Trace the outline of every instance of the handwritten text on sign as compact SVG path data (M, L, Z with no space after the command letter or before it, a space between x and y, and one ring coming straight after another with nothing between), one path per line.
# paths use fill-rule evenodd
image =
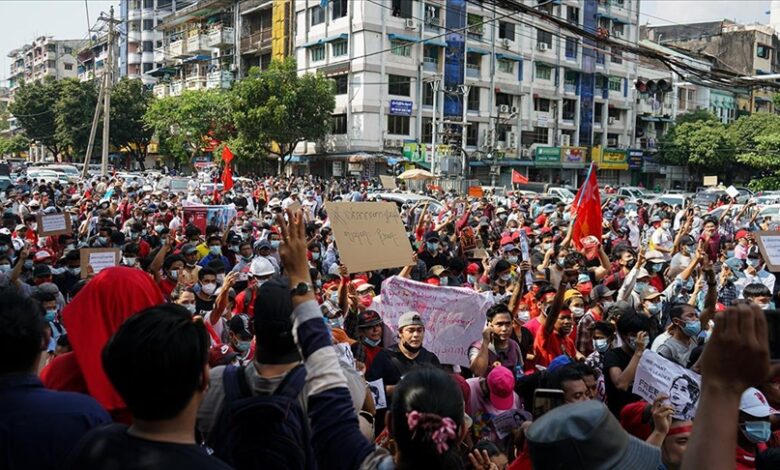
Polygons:
M405 266L412 263L412 249L395 203L385 202L329 202L326 206L336 242L338 246L340 257L351 273Z
M674 418L690 420L695 414L700 394L700 389L701 376L667 359L652 351L645 350L636 371L632 392L651 403L655 400L657 396L662 394L669 397L668 402L675 410Z
M86 249L80 249L81 265L81 277L86 278L88 274L88 266L91 267L93 273L96 274L106 268L117 266L119 264L120 252L119 248L94 248Z
M405 312L412 311L420 313L425 324L424 347L436 354L443 364L456 364L468 367L467 347L480 338L485 325L485 314L492 302L486 294L479 294L470 289L434 286L394 276L384 281L382 288L381 317L392 331L397 331L398 318Z

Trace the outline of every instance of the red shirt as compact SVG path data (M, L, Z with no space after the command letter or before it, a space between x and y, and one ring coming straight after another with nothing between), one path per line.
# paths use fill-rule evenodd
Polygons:
M576 354L576 349L571 335L562 338L558 333L554 331L548 335L543 327L536 336L534 343L534 351L536 363L543 366L547 367L554 358L565 353L573 358Z
M158 283L158 286L166 298L170 298L172 291L176 287L177 283L173 282L166 278L162 278Z
M249 301L245 301L246 295L247 290L245 290L236 295L234 308L233 312L234 314L245 313L251 318L255 317L254 316L254 309L255 305L254 298L248 299Z
M538 336L539 332L539 331L542 326L538 319L538 316L533 318L524 324L523 326L527 329L532 333L534 337Z

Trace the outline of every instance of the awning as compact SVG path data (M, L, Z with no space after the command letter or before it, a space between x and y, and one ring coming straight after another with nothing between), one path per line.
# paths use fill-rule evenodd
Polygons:
M325 44L325 39L321 39L323 38L317 40L308 42L299 47L308 48L316 46Z
M166 75L172 75L178 73L178 69L173 67L160 67L149 71L145 74L154 77L162 77Z
M423 42L424 44L429 45L441 47L447 47L447 42L439 38L433 38L431 39L425 39Z
M202 61L208 61L212 59L212 57L211 56L201 55L195 55L197 56L190 57L183 60L182 59L182 63L188 63Z
M348 34L344 33L331 37L325 39L323 42L328 43L341 40L345 40L348 38Z
M674 122L674 119L669 117L661 117L660 120L662 122Z
M423 161L414 161L412 163L418 166L424 168L422 169L430 170L431 166L430 167L430 163Z
M506 54L500 53L502 54L496 54L496 58L499 59L511 60L512 61L521 62L523 61L523 57L511 54Z
M657 117L651 116L646 116L640 115L639 118L644 121L651 122L660 122L661 120L662 119Z
M772 100L765 98L756 96L755 99L756 102L767 103L771 102Z
M483 55L488 55L492 53L490 52L485 50L473 48L467 48L467 52L469 53L473 53Z
M391 33L389 34L388 35L389 39L394 40L404 41L407 42L414 43L418 42L418 38L402 35Z

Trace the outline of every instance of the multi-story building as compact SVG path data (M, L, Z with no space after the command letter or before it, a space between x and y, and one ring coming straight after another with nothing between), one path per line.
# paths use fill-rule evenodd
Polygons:
M119 55L118 60L120 77L139 78L146 84L150 85L156 82L155 78L146 74L161 67L164 62L163 32L157 28L163 17L170 15L176 9L177 3L181 6L185 6L193 2L189 0L146 0L120 0L119 12L121 20L119 42Z
M294 5L292 0L246 0L240 2L240 57L239 78L244 77L251 67L267 68L272 59L280 59L291 55L294 48L294 23L292 11Z
M590 147L627 149L634 141L634 81L637 75L636 58L615 48L582 41L581 37L536 17L494 7L493 2L469 2L458 0L329 1L323 10L320 0L299 0L295 2L297 61L300 72L319 72L334 78L337 94L332 134L322 143L308 145L305 152L321 156L310 160L322 166L326 174L366 171L347 156L361 151L381 163L383 155L402 154L422 166L430 166L435 145L434 172L463 173L458 167L466 150L472 177L507 184L509 177L508 167L518 167L538 181L561 181L576 185L586 173ZM538 8L592 32L600 28L617 42L637 43L638 0L570 0L541 4ZM603 165L602 177L618 183L618 170L627 167L627 157L621 162Z
M31 43L9 52L8 56L11 64L8 79L8 83L12 95L22 81L29 83L39 81L48 76L52 76L58 79L73 77L77 77L77 61L74 53L84 44L84 40L58 40L48 36L40 36Z
M101 78L107 69L108 49L108 34L102 34L95 37L81 49L77 53L78 66L77 71L77 76L80 81L89 81L97 78Z

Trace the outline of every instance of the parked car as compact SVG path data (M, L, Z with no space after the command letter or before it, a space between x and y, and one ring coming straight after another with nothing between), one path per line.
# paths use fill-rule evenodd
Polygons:
M763 207L760 211L757 220L763 220L767 218L773 222L780 222L780 204L774 204Z
M64 173L60 173L50 170L34 168L29 168L26 175L28 179L35 179L39 181L43 181L47 183L54 183L67 184L70 182L68 178Z
M156 185L155 190L160 191L169 191L173 193L188 192L188 184L191 180L190 178L168 177L164 177L159 180Z
M722 197L727 195L725 191L721 190L710 190L704 191L697 192L694 198L694 204L700 207L705 208L718 201Z
M41 167L41 169L53 171L63 174L67 177L70 182L77 183L80 179L80 172L76 167L72 165L59 164L57 165L48 165L44 167Z
M427 202L429 210L436 214L443 210L444 208L438 200L427 196L411 193L391 193L384 192L371 194L372 198L377 201L381 201L394 202L400 210L404 205L411 206L421 205Z
M675 206L685 207L692 201L689 195L682 193L665 193L658 196L657 200L664 203L668 204L674 207Z
M627 196L630 200L634 201L638 199L642 199L644 201L652 196L646 194L644 188L626 186L618 188L615 194L619 196Z

